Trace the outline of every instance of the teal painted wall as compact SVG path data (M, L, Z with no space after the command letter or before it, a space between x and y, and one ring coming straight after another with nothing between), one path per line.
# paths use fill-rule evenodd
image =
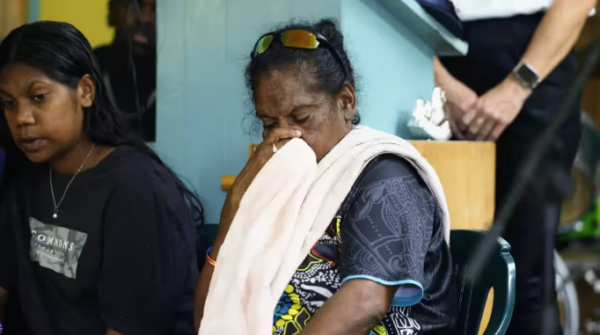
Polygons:
M39 20L40 15L39 14L39 0L28 0L28 22L34 22L38 20Z
M420 98L429 98L434 87L433 68L433 53L430 47L416 37L377 2L372 0L342 0L342 28L352 56L353 63L361 79L362 99L359 108L363 118L362 124L407 138L406 125L415 101Z
M218 223L221 207L226 194L220 190L221 175L236 175L243 167L247 159L248 144L258 142L259 138L250 135L248 122L244 125L244 118L251 110L243 78L243 70L252 47L258 37L275 25L293 18L312 19L331 17L338 19L341 23L363 84L363 98L361 108L364 124L389 132L404 135L403 125L416 99L429 96L433 87L432 53L405 28L372 0L180 0L158 2L158 124L156 148L169 164L197 190L207 208L207 223Z
M259 36L274 25L292 18L314 19L323 16L339 18L340 6L338 1L303 0L299 1L265 0L179 0L177 1L158 1L158 71L157 150L173 168L192 184L198 192L207 209L207 223L218 223L221 207L226 195L220 188L221 175L235 175L246 165L248 144L258 142L260 138L250 136L248 122L243 123L245 116L251 111L243 77L243 70L254 43Z

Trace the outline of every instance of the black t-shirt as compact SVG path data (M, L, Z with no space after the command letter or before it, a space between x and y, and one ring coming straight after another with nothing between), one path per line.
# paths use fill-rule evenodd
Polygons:
M275 310L273 322L273 334L278 335L297 335L323 304L339 290L345 281L356 279L367 279L386 285L399 287L386 316L379 325L372 329L369 335L440 334L453 334L458 312L457 288L449 248L444 238L442 214L436 199L413 166L403 159L393 155L383 155L373 160L364 170L341 207L339 214L332 222L323 236L312 249L293 277L282 296Z
M131 130L142 136L145 141L152 142L156 140L156 78L156 56L142 56L132 55L130 61L129 53L112 45L98 48L94 52L102 72L103 78L117 106L123 113ZM132 60L135 65L135 77L137 81L137 93L135 90L134 77L131 65ZM136 102L136 93L139 104L139 109Z
M54 209L50 187L50 169L48 165L28 165L12 188L3 204L0 221L0 286L17 295L26 326L34 335L104 335L109 328L125 335L166 335L193 335L193 293L198 276L195 247L195 229L188 206L176 186L174 178L167 170L149 157L130 147L119 147L94 168L83 172L72 183L60 207L57 219L53 218ZM53 174L53 186L58 202L72 176Z

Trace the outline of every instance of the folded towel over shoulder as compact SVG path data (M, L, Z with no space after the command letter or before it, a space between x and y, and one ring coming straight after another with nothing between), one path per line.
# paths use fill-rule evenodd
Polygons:
M245 194L220 252L211 283L199 335L270 335L272 330L274 308L297 268L325 231L362 171L371 160L383 154L393 154L404 158L414 166L435 196L443 213L444 231L445 238L449 243L450 219L443 188L435 171L416 149L407 142L395 136L365 127L358 127L351 132L324 158L317 165L315 155L307 144L299 139L292 140L273 156L257 176Z

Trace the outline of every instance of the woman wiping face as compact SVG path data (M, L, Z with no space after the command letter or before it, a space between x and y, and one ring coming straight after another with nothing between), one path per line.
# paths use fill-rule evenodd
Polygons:
M380 150L374 159L363 162L356 159L363 171L355 179L331 177L322 171L342 169L336 162L347 162L346 149L351 148L357 157L362 157L360 150L348 143L361 136L365 136L364 148L370 147L375 131L355 128L359 121L357 113L354 72L344 47L344 38L333 21L325 20L316 23L291 24L261 36L255 44L245 76L252 95L257 117L262 123L264 140L238 177L226 200L216 241L207 258L196 293L196 321L200 326L200 334L208 334L227 321L217 319L227 311L217 309L226 306L234 306L247 313L240 316L240 323L257 332L245 332L251 335L267 330L261 326L271 324L273 335L309 335L422 334L451 334L456 320L456 292L449 250L444 238L445 231L442 212L438 200L414 166L401 156ZM273 269L261 262L275 258L274 244L261 249L236 229L228 236L233 220L244 223L243 230L253 237L252 223L244 221L244 206L252 203L252 198L244 195L268 161L281 154L276 152L292 138L301 138L313 151L319 164L316 178L306 194L328 200L326 195L312 191L336 179L330 190L345 189L339 208L318 207L318 212L338 212L323 222L328 225L324 230L312 231L320 223L288 221L287 206L272 208L265 204L264 213L285 213L272 222L278 228L264 233L279 243L289 231L284 226L301 232L307 223L311 234L322 232L302 262L297 267L284 289L271 315L254 315L270 301L270 291L258 302L245 297L260 296L262 286L277 287L279 276L265 279L258 274L276 272L286 265L276 263ZM238 305L235 297L223 297L213 294L230 284L233 292L244 293ZM304 211L323 204L305 198L297 218L312 218ZM255 264L235 263L238 250L240 255L257 255ZM310 238L304 235L290 239L300 246ZM231 240L249 246L247 251L232 247ZM291 156L286 161L276 160L277 167L294 164ZM220 266L218 257L222 247L228 251ZM265 188L279 187L290 190L286 185L258 184ZM293 256L282 261L286 264L297 261ZM288 255L287 243L279 254ZM261 187L252 187L254 197ZM208 295L208 305L204 314L204 304ZM254 320L254 316L266 320L262 322ZM263 174L262 183L269 178Z
M263 137L268 139L269 135L282 129L294 129L300 131L302 138L315 152L318 160L322 159L339 141L351 131L356 114L355 105L356 99L353 86L342 79L343 84L335 94L318 89L313 82L312 77L305 72L283 68L267 71L263 70L253 74L255 87L254 98L256 109L256 116L261 120L263 127ZM338 67L342 65L332 64ZM335 77L328 80L336 80Z

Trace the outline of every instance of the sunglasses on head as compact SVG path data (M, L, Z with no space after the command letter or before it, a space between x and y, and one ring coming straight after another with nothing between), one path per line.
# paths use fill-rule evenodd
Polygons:
M251 55L251 59L254 60L259 55L265 53L272 44L274 40L278 37L280 42L284 47L291 48L314 50L316 49L321 45L325 46L339 63L345 76L347 76L348 72L339 54L323 35L313 33L309 31L301 29L294 29L280 32L269 33L262 36L256 43Z

